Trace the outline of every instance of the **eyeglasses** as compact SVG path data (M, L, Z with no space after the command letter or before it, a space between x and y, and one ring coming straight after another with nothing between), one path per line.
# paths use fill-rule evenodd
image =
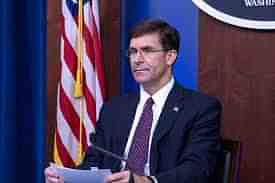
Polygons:
M138 48L140 49L134 48L129 48L127 51L127 56L131 59L129 60L134 60L138 57L138 53L144 57L146 58L150 58L154 53L161 52L169 51L171 49L155 49L151 47L145 47L143 48Z

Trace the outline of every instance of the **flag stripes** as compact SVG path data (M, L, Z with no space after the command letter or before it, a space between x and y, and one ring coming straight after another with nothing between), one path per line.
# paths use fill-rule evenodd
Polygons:
M79 151L84 152L89 144L89 134L95 130L95 126L99 113L100 108L102 105L105 98L105 92L102 59L99 23L98 4L97 0L85 0L83 6L83 11L84 15L83 20L83 29L82 38L78 38L78 5L76 0L62 0L62 13L61 22L62 26L61 41L61 52L60 56L61 60L61 74L58 89L57 112L57 123L55 136L54 159L58 164L68 167L75 167L79 161ZM77 65L79 53L78 52L78 41L83 40L82 78L82 83L83 97L79 98L74 98L74 86L76 79ZM81 138L81 147L79 144Z

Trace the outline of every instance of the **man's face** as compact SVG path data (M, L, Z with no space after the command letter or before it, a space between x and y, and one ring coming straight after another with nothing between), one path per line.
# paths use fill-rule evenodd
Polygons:
M131 69L134 79L145 88L154 88L158 90L163 86L170 80L172 72L172 66L175 61L177 54L175 50L164 50L159 40L159 36L156 32L151 34L146 34L142 36L135 38L131 39L129 48L129 52Z

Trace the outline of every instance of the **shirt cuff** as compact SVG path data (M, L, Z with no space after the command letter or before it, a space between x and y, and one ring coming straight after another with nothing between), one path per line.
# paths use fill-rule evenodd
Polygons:
M147 176L150 180L152 183L158 183L158 182L155 176Z

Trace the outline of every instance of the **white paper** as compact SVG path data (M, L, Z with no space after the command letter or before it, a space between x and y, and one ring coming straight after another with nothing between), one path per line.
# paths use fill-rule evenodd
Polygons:
M63 177L65 182L66 183L104 183L105 177L112 174L110 170L111 169L107 169L89 170L81 170L77 169L65 168L58 166L53 166L56 168L57 172L58 175Z

